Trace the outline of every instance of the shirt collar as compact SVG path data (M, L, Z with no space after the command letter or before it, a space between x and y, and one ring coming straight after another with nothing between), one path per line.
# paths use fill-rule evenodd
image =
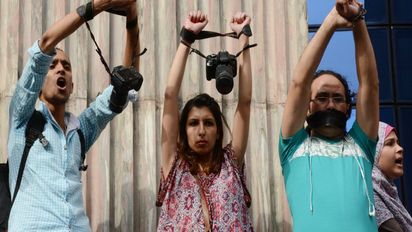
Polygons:
M66 135L72 130L76 130L80 127L80 123L78 119L75 115L71 113L66 111L65 114L64 120L67 127L66 130ZM59 125L58 124L51 113L46 104L42 101L40 101L40 108L39 106L40 111L50 119L57 125Z

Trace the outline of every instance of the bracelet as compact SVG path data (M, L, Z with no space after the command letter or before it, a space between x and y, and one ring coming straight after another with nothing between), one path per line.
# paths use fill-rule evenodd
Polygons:
M78 14L84 21L88 21L92 19L93 19L94 15L93 11L93 1L91 1L87 3L87 4L79 6L76 10Z
M126 24L126 29L134 29L137 25L138 21L137 16L135 18L130 21L127 21Z
M357 21L362 20L364 20L365 17L364 16L366 15L367 11L362 5L359 10L359 11L358 15L355 16L350 19L349 22L350 20L353 26Z

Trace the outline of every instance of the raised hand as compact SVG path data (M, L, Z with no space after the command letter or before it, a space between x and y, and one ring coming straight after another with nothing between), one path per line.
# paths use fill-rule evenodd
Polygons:
M344 17L346 19L351 22L361 13L360 11L362 7L362 4L356 0L337 0L335 5L336 9L340 16Z
M188 30L194 32L192 33L197 34L204 29L208 22L207 16L200 11L191 11L187 17L184 23L183 27Z
M230 22L230 26L233 31L238 35L242 30L245 25L250 24L251 20L251 18L243 12L237 12L232 18Z

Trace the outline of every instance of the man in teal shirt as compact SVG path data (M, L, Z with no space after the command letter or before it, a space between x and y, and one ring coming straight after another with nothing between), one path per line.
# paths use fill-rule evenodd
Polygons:
M293 73L293 78L289 90L284 112L279 146L281 163L285 180L285 185L293 220L294 231L361 232L377 231L374 208L371 172L373 164L378 127L379 113L378 74L373 50L363 17L365 12L361 4L355 1L343 0L337 0L336 4L325 19L318 31L305 49ZM350 117L352 96L345 79L340 75L332 71L319 71L315 73L327 45L337 28L352 27L355 43L357 71L359 83L359 89L356 105L356 120L350 131L346 133L346 120ZM305 120L309 123L305 131L303 127Z

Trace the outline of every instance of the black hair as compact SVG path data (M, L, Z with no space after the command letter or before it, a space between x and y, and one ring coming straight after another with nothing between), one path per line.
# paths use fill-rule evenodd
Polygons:
M342 84L344 86L345 94L345 100L346 102L349 106L347 113L347 118L349 118L351 114L352 110L352 107L354 103L353 101L356 95L356 93L355 93L349 89L349 86L347 81L345 77L338 73L331 70L319 70L314 74L313 79L313 81L317 78L323 75L328 74L333 76L339 80Z
M188 162L190 171L193 174L197 174L199 171L199 167L197 164L197 159L198 157L190 147L188 141L186 130L186 125L190 111L195 107L199 108L203 107L207 107L212 114L216 123L217 129L217 137L212 156L212 163L210 168L210 172L216 173L220 172L221 166L224 160L223 151L222 145L224 132L223 127L223 123L228 127L227 123L220 109L220 107L214 98L213 98L207 94L199 94L193 98L188 101L185 105L181 113L179 123L178 153L181 158L187 162Z

